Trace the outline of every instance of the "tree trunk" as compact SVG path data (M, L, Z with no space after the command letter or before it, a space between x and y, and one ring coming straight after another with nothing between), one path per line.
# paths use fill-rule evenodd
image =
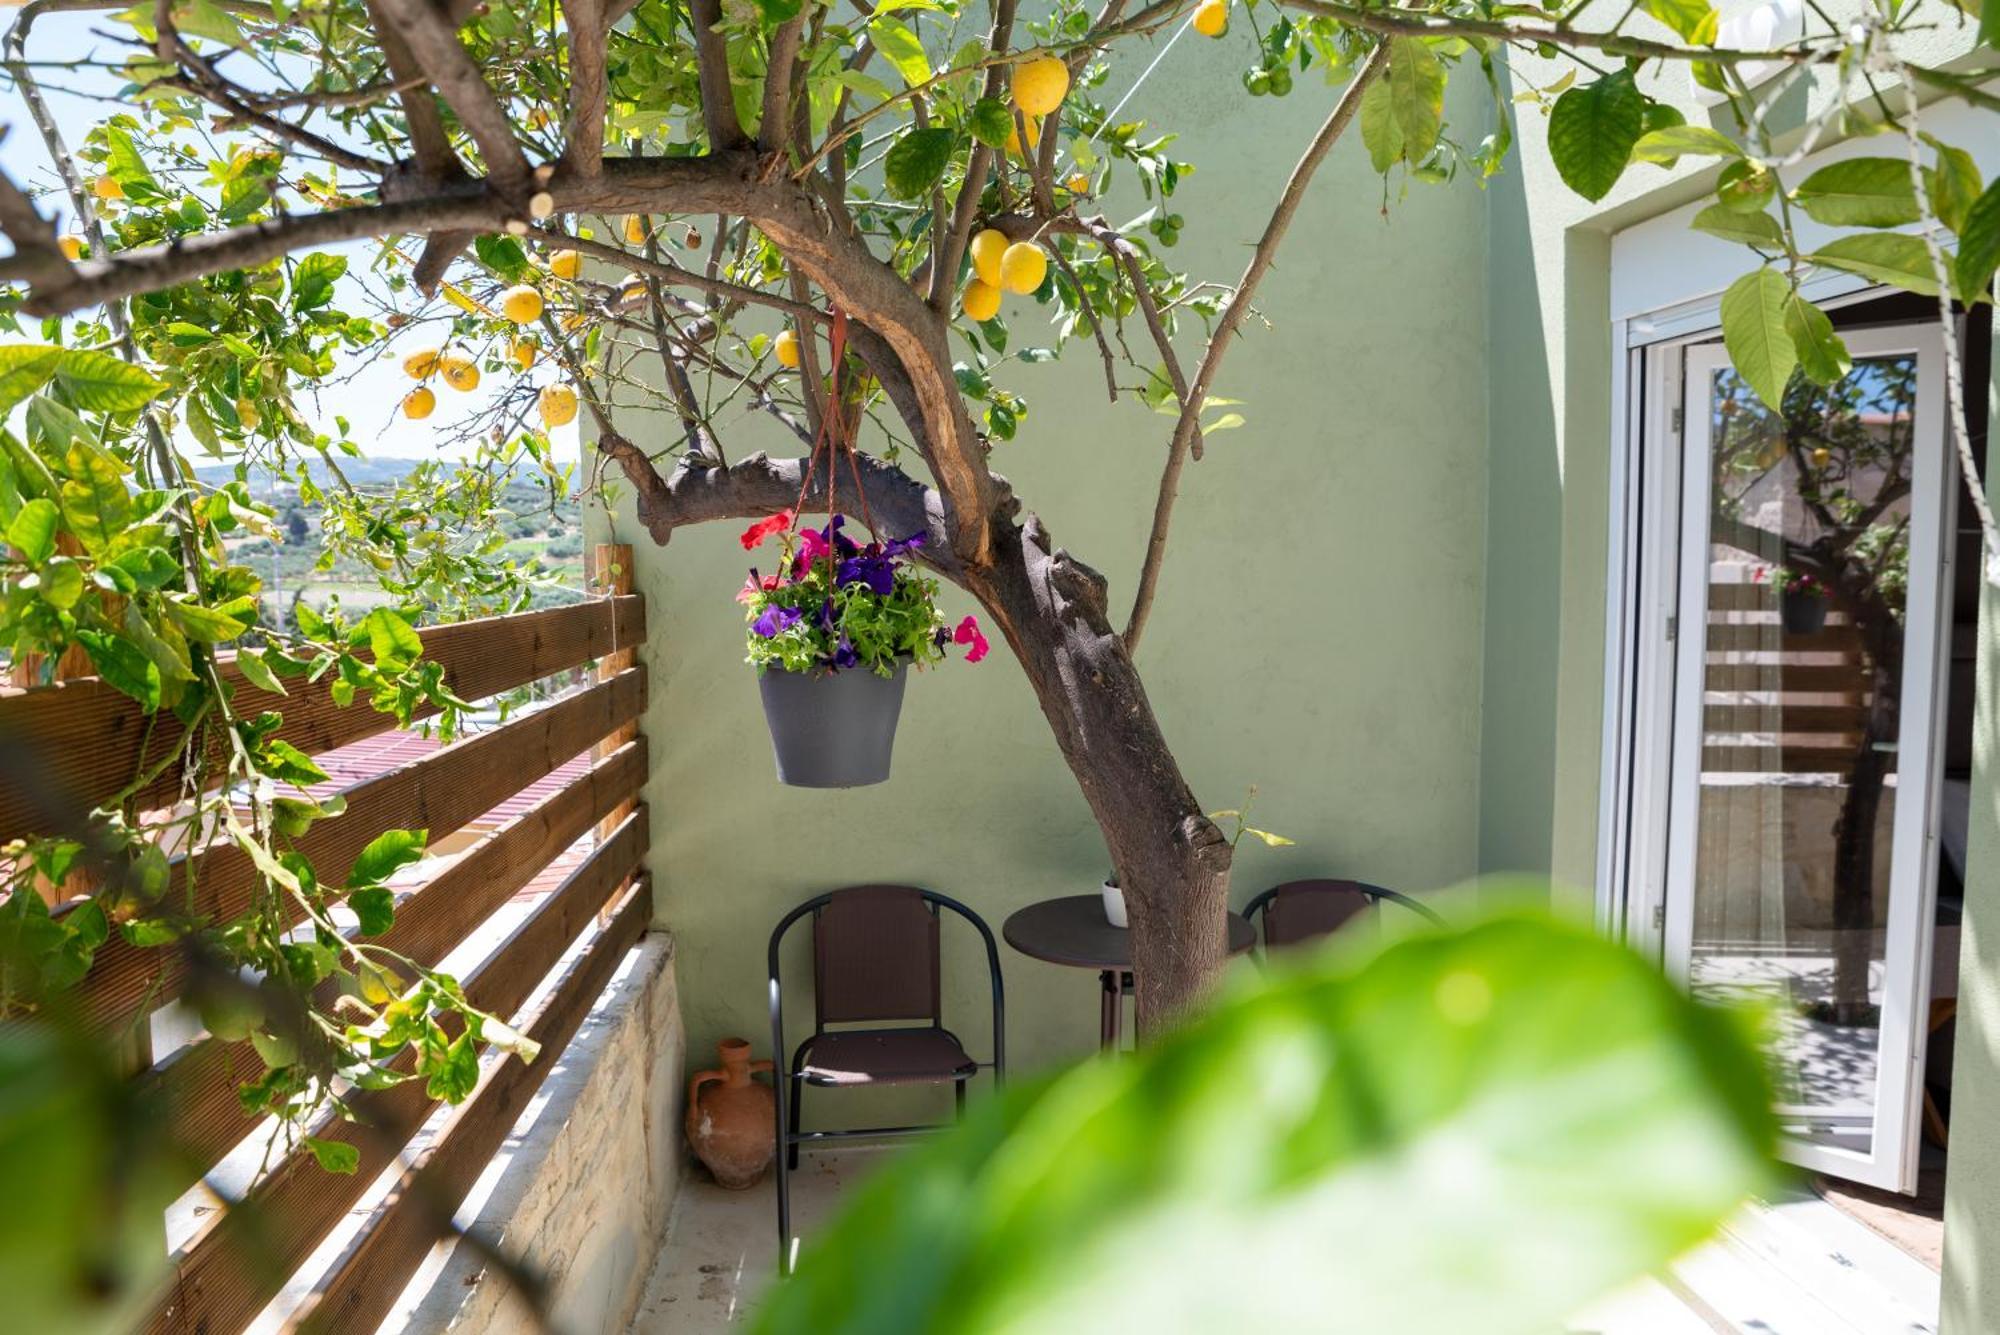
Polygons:
M1836 824L1833 875L1834 969L1832 1011L1835 1024L1857 1025L1869 1023L1869 982L1875 924L1875 857L1880 808L1887 768L1886 754L1878 745L1896 740L1900 702L1901 662L1901 626L1881 599L1852 596L1844 600L1872 663L1870 701L1861 736L1847 776L1847 787Z
M1104 579L1051 544L1038 519L1030 515L1024 528L998 524L992 563L968 572L966 580L1016 654L1105 838L1128 907L1139 1034L1153 1033L1199 1001L1227 961L1226 919L1231 848L1194 799L1161 733L1134 664L1107 617Z

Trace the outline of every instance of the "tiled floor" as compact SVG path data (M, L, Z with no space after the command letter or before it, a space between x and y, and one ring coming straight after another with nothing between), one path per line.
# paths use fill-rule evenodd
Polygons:
M1721 1237L1653 1276L1594 1304L1568 1324L1573 1335L1935 1335L1938 1295L1936 1273L1818 1196L1803 1192L1793 1197L1754 1204L1733 1222ZM667 1242L631 1329L633 1335L707 1335L741 1325L776 1268L775 1198L769 1182L745 1192L724 1192L696 1168L682 1191ZM846 1187L892 1150L848 1149L835 1154L805 1155L793 1185L796 1229L804 1239L828 1216Z

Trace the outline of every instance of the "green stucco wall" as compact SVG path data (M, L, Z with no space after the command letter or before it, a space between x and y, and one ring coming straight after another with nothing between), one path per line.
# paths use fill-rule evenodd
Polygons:
M1281 878L1338 873L1418 891L1449 885L1475 871L1485 510L1485 205L1475 188L1419 189L1386 226L1359 141L1340 144L1321 174L1257 305L1272 327L1252 319L1218 390L1244 402L1247 427L1218 435L1187 473L1162 591L1140 658L1152 701L1196 791L1211 808L1233 807L1257 783L1257 823L1299 841L1286 851L1246 844L1237 862L1236 903ZM1048 896L1093 892L1107 867L1101 840L1018 668L1002 647L976 668L957 662L911 680L890 783L852 792L800 791L777 786L735 602L747 562L733 524L683 532L659 550L625 517L617 535L636 544L637 584L650 600L652 866L661 923L676 932L691 1054L734 1032L765 1048L765 937L783 911L822 888L870 880L921 883L965 900L998 928L1013 909ZM1128 606L1171 422L1129 398L1108 404L1096 351L1084 342L1059 366L1009 366L1000 377L1032 403L1019 438L996 447L994 463L1060 542L1107 575L1119 614ZM1189 222L1171 259L1201 276L1233 281L1283 179L1335 94L1308 78L1284 101L1242 96L1237 45L1183 41L1128 110L1183 133L1176 154L1199 164L1172 204ZM1024 1071L1089 1051L1096 1041L1096 976L1030 961L1004 948L1011 1058ZM951 1019L982 1054L982 970L962 939L948 960ZM725 421L731 458L759 449L797 453L797 444L748 418ZM1011 298L1006 312L1015 345L1045 341L1033 302ZM1480 90L1465 86L1464 115L1482 116ZM1145 205L1122 199L1109 213L1129 217ZM973 609L954 589L952 615Z

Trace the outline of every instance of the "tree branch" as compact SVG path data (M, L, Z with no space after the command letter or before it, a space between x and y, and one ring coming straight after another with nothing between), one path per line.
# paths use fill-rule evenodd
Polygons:
M689 16L696 48L703 118L712 153L742 148L746 139L735 111L729 76L726 40L717 28L722 21L720 0L688 0Z
M525 196L531 182L530 166L505 111L446 17L430 0L373 0L380 12L384 14L478 147L493 185L509 196Z
M1128 652L1135 652L1155 598L1180 476L1199 435L1200 415L1222 361L1250 305L1255 290L1268 270L1316 170L1354 117L1367 87L1387 67L1388 49L1386 42L1371 51L1293 170L1235 290L1221 314L1192 382L1187 386L1159 487L1152 526L1131 613L1123 637Z
M566 137L565 162L582 175L597 175L602 166L607 89L606 49L609 24L603 0L560 0L568 32L570 92Z
M596 446L616 463L636 490L638 519L657 543L665 545L677 528L718 520L753 518L777 513L799 502L807 461L803 459L774 460L760 452L728 467L709 467L697 458L685 457L670 475L662 476L641 448L616 433L605 433ZM919 553L926 564L954 582L963 580L963 568L950 553L943 498L905 473L867 454L856 455L869 508L888 532L899 536L922 532L928 537ZM807 509L827 503L826 469L819 469L805 501Z

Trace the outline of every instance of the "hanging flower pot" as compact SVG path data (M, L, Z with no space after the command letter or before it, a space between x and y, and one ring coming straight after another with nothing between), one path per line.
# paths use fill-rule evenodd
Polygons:
M924 534L861 545L842 532L846 517L833 514L824 528L793 531L794 515L789 510L755 524L741 538L748 551L777 535L782 545L779 574L765 575L753 568L737 600L746 606L748 661L759 669L761 694L780 782L791 786L831 788L871 785L888 779L908 668L940 662L949 643L968 646L967 661L983 659L989 646L970 616L951 629L936 605L938 583L915 566L912 554L923 545Z
M1780 566L1768 571L1768 577L1778 588L1781 626L1786 633L1796 635L1816 634L1823 629L1828 615L1829 605L1824 588L1817 578L1810 574ZM1760 569L1755 578L1760 582L1767 578L1767 572Z
M906 665L898 664L886 678L871 671L798 672L768 667L761 675L759 684L780 783L792 786L820 788L856 787L884 782L889 777L894 740L906 683Z
M1785 588L1780 595L1780 609L1781 619L1785 632L1796 635L1816 634L1823 629L1828 615L1828 601L1817 588Z

